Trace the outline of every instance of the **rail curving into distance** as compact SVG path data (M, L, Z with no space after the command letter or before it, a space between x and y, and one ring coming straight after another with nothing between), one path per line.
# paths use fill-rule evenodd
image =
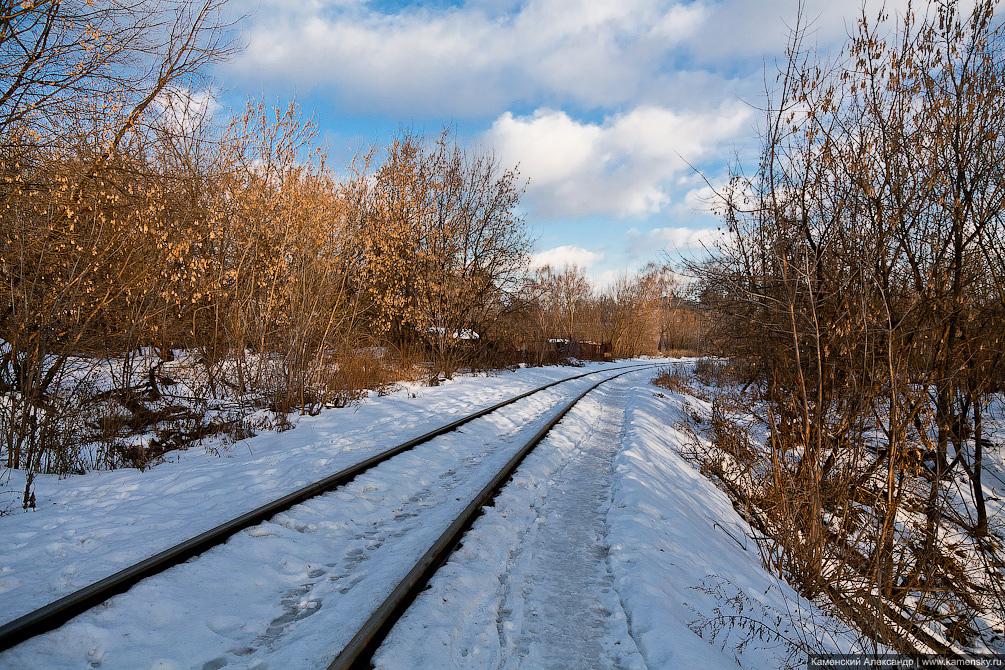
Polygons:
M373 655L390 630L458 545L463 535L470 528L485 506L489 505L509 480L516 469L525 458L579 401L602 384L637 370L637 367L599 381L592 385L565 406L521 448L463 510L363 625L330 665L327 670L351 670L368 669Z
M182 542L5 624L0 627L0 652L31 638L55 629L74 617L116 595L124 592L143 579L153 576L223 543L236 533L265 521L301 503L346 484L360 474L398 455L439 436L453 431L470 422L544 390L591 375L622 370L620 374L605 379L594 385L562 410L532 441L534 445L587 393L604 382L632 371L657 364L647 363L592 371L561 379L533 389L461 418L350 466ZM506 474L501 473L494 481L504 482L525 454L532 449L532 445L523 447ZM474 519L475 513L484 503L476 500L470 518L456 534L457 539ZM376 633L367 636L372 639Z

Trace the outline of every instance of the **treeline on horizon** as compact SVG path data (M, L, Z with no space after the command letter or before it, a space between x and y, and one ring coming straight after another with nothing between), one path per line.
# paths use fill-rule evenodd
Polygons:
M382 146L361 149L341 175L330 169L313 125L292 105L280 109L253 102L228 122L218 123L204 94L206 67L234 52L222 0L140 0L128 4L42 1L0 3L0 186L3 190L0 268L4 297L0 319L0 453L7 468L59 473L145 462L112 447L81 460L79 445L88 436L150 430L166 413L161 366L186 352L205 398L254 398L276 412L312 412L353 401L360 391L416 374L449 376L457 369L555 361L533 343L561 338L606 343L617 357L699 346L698 313L673 297L673 274L654 265L599 292L577 267L531 269L531 242L519 205L524 186L516 169L501 165L490 152L467 150L446 130L431 140L404 129Z

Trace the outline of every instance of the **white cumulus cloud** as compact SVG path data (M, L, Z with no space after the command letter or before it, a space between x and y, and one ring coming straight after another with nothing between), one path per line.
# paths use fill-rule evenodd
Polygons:
M341 106L358 111L389 110L462 116L495 113L520 101L548 99L590 107L624 104L659 88L667 55L699 30L710 14L703 4L664 0L529 0L520 3L474 0L448 8L406 7L394 12L379 11L376 4L346 0L335 2L262 0L243 25L248 47L235 61L232 72L252 80L289 82L302 91L318 88L334 89Z
M550 216L602 215L619 217L642 216L664 211L671 200L675 176L690 169L688 164L697 164L724 141L737 134L750 119L750 109L732 103L711 112L680 112L655 106L640 106L626 113L612 116L597 124L577 121L562 111L541 109L529 116L516 116L509 112L502 114L487 133L487 137L505 163L520 163L521 173L530 179L527 197L537 211Z
M665 250L669 252L701 249L702 245L711 248L714 242L721 237L720 231L714 228L692 228L681 226L654 228L643 232L633 228L629 230L626 236L630 252L643 256L652 254L654 250Z
M532 267L542 267L546 265L556 268L575 265L587 269L603 260L603 255L574 245L565 245L534 254L531 261Z

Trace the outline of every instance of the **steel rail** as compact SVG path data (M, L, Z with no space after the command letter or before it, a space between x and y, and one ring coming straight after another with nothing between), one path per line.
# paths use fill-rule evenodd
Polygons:
M426 585L431 577L444 563L460 542L461 538L473 524L483 508L491 503L524 459L565 416L569 411L589 393L604 383L630 373L638 369L623 372L595 383L569 403L520 449L464 509L373 613L329 666L327 670L357 670L369 668L372 656L393 626Z
M619 370L631 371L658 364L646 363L592 371L558 380L530 390L442 426L350 466L182 542L0 626L0 651L8 649L30 638L55 629L74 617L114 596L124 592L140 581L164 571L223 543L236 533L258 524L303 502L347 483L360 474L399 454L456 429L467 423L549 388L594 374Z

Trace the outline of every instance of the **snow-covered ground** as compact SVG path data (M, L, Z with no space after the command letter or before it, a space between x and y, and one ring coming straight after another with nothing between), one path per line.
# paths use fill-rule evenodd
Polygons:
M685 436L673 428L689 399L646 384L650 374L641 373L607 384L577 406L523 464L509 487L475 524L463 543L393 630L375 658L377 668L615 668L770 668L805 665L805 648L817 651L852 651L838 631L842 628L762 568L750 530L725 497L676 452Z
M376 656L383 667L735 667L778 667L789 651L785 641L818 634L822 616L761 567L750 532L723 495L676 454L680 437L673 428L685 399L649 386L650 369L610 382L579 404L529 458ZM373 469L345 487L235 536L225 545L147 581L56 630L0 654L1 668L324 668L377 603L504 460L553 414L552 406L581 392L595 377L572 382L524 400L502 415L493 414ZM212 450L191 449L147 471L98 472L61 481L40 478L36 491L37 510L0 517L0 588L5 622L240 513L452 419L544 383L585 371L573 368L537 368L490 376L462 377L435 388L410 387L356 407L303 418L295 430L251 438L216 456ZM746 631L731 615L737 605L760 627L761 639L737 651Z

